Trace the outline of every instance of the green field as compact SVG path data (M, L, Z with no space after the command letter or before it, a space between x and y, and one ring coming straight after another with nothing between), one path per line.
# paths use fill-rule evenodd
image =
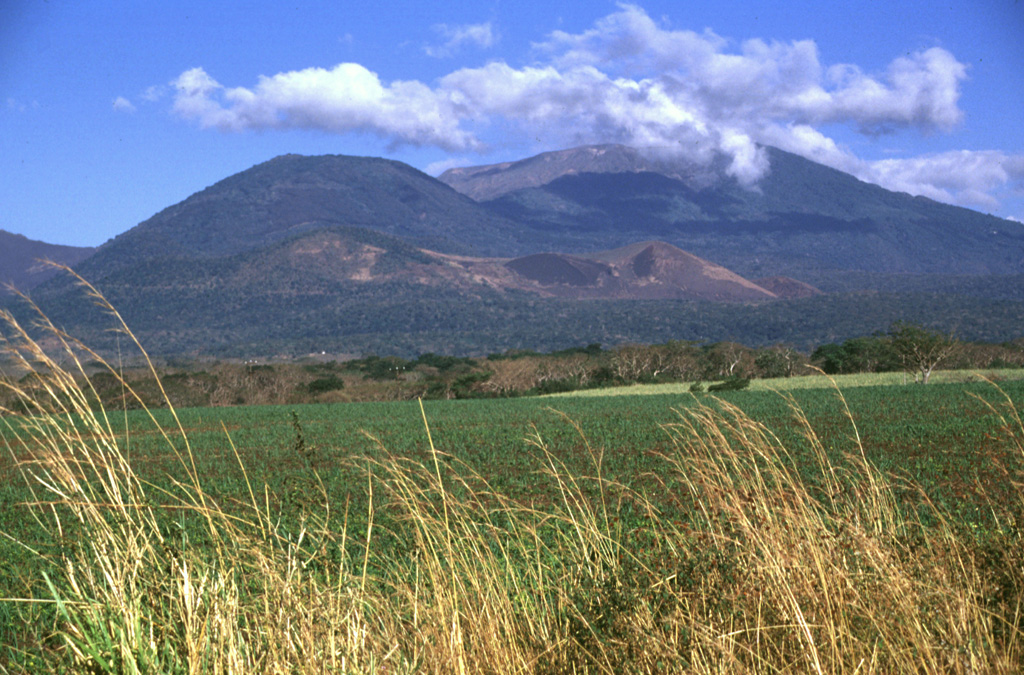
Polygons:
M0 666L11 672L451 672L453 662L476 672L667 672L728 670L890 672L918 662L923 672L1011 671L1019 666L1020 534L1023 430L1013 412L1024 407L1024 380L962 382L856 387L740 391L716 397L630 388L650 395L445 401L350 404L189 409L119 412L90 421L86 412L39 427L40 418L6 417L1 474ZM930 636L963 633L953 644Z
M1000 395L994 385L982 382L920 386L858 386L845 381L867 376L839 376L843 389L803 387L826 378L792 378L763 385L755 380L750 390L716 396L690 394L684 385L647 385L532 398L424 402L425 411L436 447L515 498L535 492L541 460L529 440L537 435L550 445L575 476L593 472L591 457L581 450L586 444L603 453L605 476L628 486L638 485L658 466L654 454L668 452L672 441L663 427L679 421L681 410L703 402L729 401L774 432L799 461L806 454L805 442L794 423L790 400L804 412L834 458L854 450L853 435L860 433L867 458L880 469L905 474L945 500L953 482L967 482L992 470L994 455L1002 446L998 420L988 412L984 401L998 402ZM269 485L271 493L280 493L295 471L313 469L319 473L334 501L352 498L344 474L355 459L388 453L427 461L431 454L418 403L414 402L193 408L175 411L191 444L206 491L237 497L246 489L235 449L241 457L251 480ZM160 485L180 473L180 464L161 436L152 432L145 411L110 415L112 430L121 437L125 428L145 430L129 434L125 444L141 476ZM999 384L1016 404L1024 400L1024 381L1006 381ZM172 429L175 421L167 410L156 410L153 415L163 428ZM13 475L10 456L0 458L5 475ZM791 387L788 398L773 390L780 381ZM998 456L1003 463L1016 461L1012 452ZM899 374L869 375L876 382ZM844 399L853 418L847 420Z
M672 443L663 426L679 421L679 410L715 398L695 397L688 392L629 397L581 396L557 399L539 398L424 402L435 446L483 476L502 491L515 498L535 492L540 459L528 440L536 434L547 442L575 476L593 473L591 456L582 450L586 443L603 452L605 477L632 487L643 483L643 477L658 469L654 454L668 452ZM268 481L274 493L290 476L279 468L305 466L295 449L297 434L292 415L297 418L313 467L322 474L334 500L350 497L337 473L354 458L379 455L381 447L396 455L429 460L429 446L417 402L392 403L190 409L179 411L182 423L197 452L201 474L218 477L207 486L212 492L237 481L238 464L221 426L222 422L255 479ZM998 422L981 401L997 401L1000 395L986 383L934 385L927 386L850 388L842 390L870 461L884 471L898 472L920 483L940 499L954 499L956 490L975 491L973 477L991 474L1000 446ZM793 400L836 458L855 449L852 438L856 432L835 389L792 390ZM774 392L754 390L727 394L722 397L771 429L799 459L805 449L788 400ZM1024 382L1016 381L1001 385L1016 403L1024 402ZM136 440L136 451L143 455L159 455L147 446ZM152 477L175 470L168 460ZM997 456L1001 462L1016 462L1012 452Z
M751 380L748 389L756 391L791 391L797 389L840 389L844 391L854 387L900 386L914 384L914 375L902 372L884 372L831 375L812 375L784 378L761 378ZM688 394L694 382L675 382L655 384L637 384L628 386L582 390L547 395L551 397L604 396L667 394ZM1008 369L937 370L932 378L932 383L965 383L983 381L999 382L1024 379L1024 368Z

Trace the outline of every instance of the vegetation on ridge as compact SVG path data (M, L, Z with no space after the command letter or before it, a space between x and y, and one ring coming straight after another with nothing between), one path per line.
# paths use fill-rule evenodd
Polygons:
M650 167L638 156L635 171L623 173L588 173L586 162L541 185L513 190L484 203L498 214L529 226L539 248L569 252L608 249L650 239L660 239L751 278L784 274L817 285L838 273L859 271L874 274L1019 274L1024 227L1007 220L887 190L775 148L769 149L771 170L752 191L724 178L707 184L693 184ZM495 181L494 172L488 172L483 179ZM516 163L504 171L516 171Z
M596 390L640 384L663 386L657 391L716 390L722 386L767 382L766 386L782 389L807 386L804 382L785 382L787 378L805 379L818 371L833 375L905 373L892 382L922 382L933 370L952 371L942 381L973 380L979 371L1005 379L1024 378L1024 340L997 344L964 342L913 324L896 322L888 332L821 345L808 354L784 343L754 348L730 341L699 343L675 340L660 344L625 343L608 347L596 343L545 353L528 350L508 350L474 358L426 352L410 359L388 354L339 357L332 354L311 354L295 359L234 361L173 357L158 362L159 387L148 367L123 361L117 378L97 363L86 363L93 405L161 407L167 399L176 407L469 398L492 398ZM0 405L17 410L19 402L0 391ZM139 396L138 402L125 401L123 379Z
M567 153L561 178L538 173L543 162L524 162L518 167L542 183L480 204L408 166L376 158L283 156L222 180L111 240L76 269L110 297L154 352L248 357L328 351L338 353L390 352L407 358L426 351L473 355L518 348L551 351L589 342L737 341L755 346L787 341L803 349L884 329L901 318L944 330L956 327L966 340L1013 340L1024 318L1019 279L1024 225L888 191L781 151L770 151L772 170L755 193L729 181L655 166L661 173L628 170L630 157L616 158L618 173L587 173L587 147ZM519 256L545 252L584 253L651 240L667 242L750 279L789 276L833 294L764 307L727 307L683 300L596 300L582 305L494 287L470 273L445 275L440 264L431 265L421 247L452 254ZM38 303L110 355L117 347L82 307L70 281L52 280L33 291ZM516 213L502 211L501 200L517 200Z
M371 283L335 278L329 270L300 277L283 264L262 268L220 259L213 265L194 263L179 269L178 262L153 263L117 284L109 281L99 284L152 351L159 356L205 356L248 359L321 353L357 355L371 353L412 358L427 352L474 356L514 349L554 351L594 342L609 345L687 340L705 343L727 340L759 347L783 342L803 350L888 329L895 320L906 320L945 332L954 328L963 340L997 342L1017 339L1024 321L1024 301L933 294L859 293L776 301L768 305L731 305L687 300L596 300L583 302L540 298L519 292L500 293L482 285L474 295L398 281ZM48 313L58 316L108 357L117 352L117 340L75 292L49 294L40 288L32 295ZM160 276L187 268L188 286L160 284ZM16 302L11 307L27 322L32 314Z

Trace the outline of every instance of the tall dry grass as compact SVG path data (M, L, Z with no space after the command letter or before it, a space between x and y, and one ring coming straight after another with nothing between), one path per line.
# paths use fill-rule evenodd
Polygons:
M29 332L6 314L5 346L19 376L3 382L28 414L5 414L5 442L32 496L20 513L37 521L56 553L38 553L39 583L23 597L2 599L8 607L50 602L52 624L26 627L24 645L7 651L5 672L166 673L617 673L624 672L1011 673L1022 669L1020 609L1024 579L1019 539L1009 534L996 551L1001 571L922 494L912 513L899 503L904 486L876 470L866 458L850 416L851 447L842 458L824 445L798 409L793 413L816 459L810 475L767 428L722 400L679 410L679 422L665 427L675 450L660 459L657 491L638 492L602 476L602 453L580 437L594 467L593 476L573 476L541 437L528 438L547 497L530 504L510 500L465 466L434 447L424 416L425 463L387 453L347 458L365 479L366 513L349 514L316 479L297 526L284 527L265 488L244 474L249 498L243 503L221 504L196 467L194 451L180 426L157 427L181 466L169 489L140 479L130 441L88 390L82 363L99 358L40 315L40 332ZM1020 448L1024 432L1011 400L994 409ZM113 308L103 304L130 338Z
M974 543L959 535L949 519L920 492L921 510L911 514L900 508L895 481L876 470L866 458L850 416L853 447L840 465L833 461L805 417L794 407L794 414L818 461L816 474L801 474L786 448L765 427L723 401L718 408L701 407L685 412L683 421L669 428L678 452L667 460L684 480L700 510L700 536L736 559L737 577L727 592L735 594L740 611L724 622L699 611L687 613L693 631L704 637L694 643L693 661L713 670L724 664L757 671L790 670L821 673L900 672L950 673L1017 672L1020 668L1020 569L1015 569L1016 603L1009 607L996 607L990 601L994 590L990 570L980 568Z

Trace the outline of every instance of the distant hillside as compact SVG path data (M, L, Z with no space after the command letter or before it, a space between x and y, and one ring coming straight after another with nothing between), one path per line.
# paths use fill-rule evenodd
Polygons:
M225 255L151 257L143 264L116 267L91 279L154 352L220 350L233 343L253 342L257 336L293 337L298 345L329 337L315 332L332 316L330 334L336 336L362 332L370 325L385 325L394 333L417 330L405 317L386 313L386 307L420 305L414 312L457 311L460 307L473 314L479 302L491 307L527 305L545 298L581 300L619 300L664 299L739 302L774 300L774 294L724 269L665 244L651 243L606 254L606 260L545 253L511 259L458 256L419 249L398 238L368 229L336 226L292 234L289 238L257 248ZM55 280L34 292L34 299L66 324L82 326L99 337L101 317L68 280ZM449 319L433 327L442 332L460 322Z
M107 276L98 284L150 352L159 356L202 355L259 358L326 352L333 354L379 353L411 357L425 352L478 355L514 349L552 350L592 343L734 340L755 346L783 342L807 349L822 343L886 330L897 318L946 329L954 326L964 339L1007 340L1018 336L1024 321L1024 302L916 294L868 293L832 295L754 303L710 301L678 292L674 297L642 295L628 289L630 276L656 289L663 269L678 283L673 267L705 264L669 247L647 244L606 255L607 260L547 253L511 259L483 259L424 252L394 237L367 230L337 227L307 233L258 249L221 257L156 259ZM109 332L110 322L79 290L53 281L35 290L33 296L51 316L92 345L113 352L117 347L117 335ZM703 269L723 276L725 290L755 292L758 287L714 265ZM615 293L597 296L597 279L620 276Z
M56 245L28 239L24 235L10 233L0 228L0 295L8 293L7 283L24 292L31 289L55 275L56 271L42 262L47 260L73 266L92 254L96 249L89 247L79 247Z
M166 209L105 244L83 274L105 274L113 268L134 265L143 260L161 258L204 258L232 255L274 244L302 233L335 226L369 229L404 239L412 245L450 253L489 254L513 251L516 245L510 235L517 228L442 183L402 163L384 159L342 156L311 156L284 155L227 178Z
M822 294L822 291L815 287L805 283L788 277L778 276L754 280L755 284L771 292L778 298L793 299L812 297Z
M1024 225L889 192L785 153L771 151L772 171L754 192L714 173L642 158L642 154L612 146L580 149L460 174L466 186L487 176L488 190L512 189L483 204L410 167L386 159L282 156L220 181L118 236L75 267L106 294L152 353L257 356L319 352L415 355L419 352L477 354L513 348L552 349L589 343L735 340L753 345L783 342L804 346L884 330L896 319L916 321L972 339L1018 338L1024 322L1024 294L1014 285L1024 273ZM101 347L117 348L106 319L67 279L55 278L33 288L33 298L62 325Z
M542 155L508 164L450 170L440 177L464 193L489 197L485 203L493 212L530 229L519 238L534 241L537 249L578 253L621 246L637 241L659 239L727 267L747 277L791 276L816 285L847 272L899 275L971 275L1020 274L1024 267L1024 228L1022 224L890 191L777 149L769 149L770 173L751 191L727 179L714 179L685 165L674 167L665 160L645 160L641 153L617 147L598 146Z
M567 150L548 152L523 160L498 164L448 169L438 179L478 201L487 201L518 190L540 187L564 176L585 173L609 174L649 172L662 174L696 187L706 185L715 181L714 171L691 164L645 154L633 148L615 144L585 146Z

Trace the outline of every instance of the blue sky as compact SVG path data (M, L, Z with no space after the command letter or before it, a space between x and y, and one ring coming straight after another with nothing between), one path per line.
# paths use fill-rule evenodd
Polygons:
M776 145L882 185L1007 217L1024 219L1024 7L1020 0L978 0L966 2L677 2L545 2L494 0L423 2L125 2L117 0L3 0L0 17L0 228L52 243L98 245L163 209L236 172L283 153L372 155L393 158L435 174L447 167L503 161L584 143L619 142L675 153L700 163L724 152L733 178L751 186L770 169L759 146Z

